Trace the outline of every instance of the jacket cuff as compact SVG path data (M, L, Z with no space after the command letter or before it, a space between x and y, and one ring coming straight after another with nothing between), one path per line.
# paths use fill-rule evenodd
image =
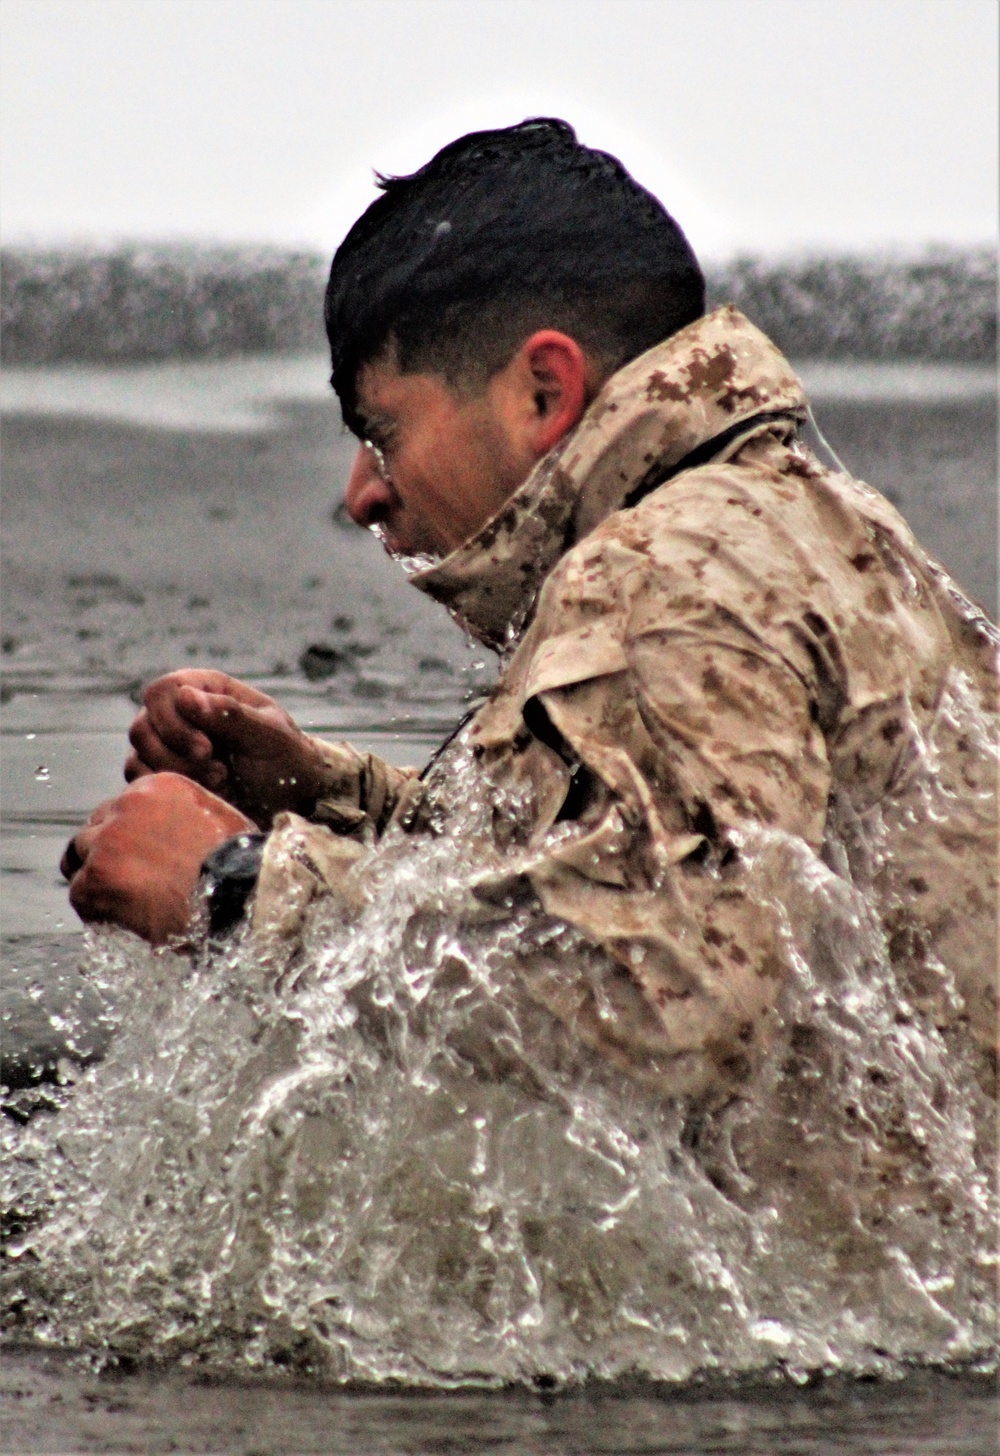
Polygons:
M417 769L392 766L374 754L361 754L346 744L328 742L314 737L326 765L327 779L308 818L311 822L324 825L336 832L370 844L382 832L392 815L403 786L416 777Z

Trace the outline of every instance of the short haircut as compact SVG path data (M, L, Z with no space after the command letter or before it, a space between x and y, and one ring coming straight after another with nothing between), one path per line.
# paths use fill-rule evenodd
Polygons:
M401 372L438 372L458 391L477 390L508 362L524 339L539 328L552 327L569 334L610 373L704 313L704 279L684 234L659 201L637 183L614 156L580 145L572 127L559 119L537 118L503 129L471 133L449 144L411 176L377 177L381 193L352 228L334 257L325 299L325 317L332 358L332 378L348 427L364 434L356 409L357 375L364 365L387 355Z

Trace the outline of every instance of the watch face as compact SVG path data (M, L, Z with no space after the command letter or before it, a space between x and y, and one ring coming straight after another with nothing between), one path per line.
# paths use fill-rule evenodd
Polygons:
M266 834L244 832L230 838L214 849L203 861L199 891L207 922L205 929L210 938L228 935L241 920L247 902L256 887Z

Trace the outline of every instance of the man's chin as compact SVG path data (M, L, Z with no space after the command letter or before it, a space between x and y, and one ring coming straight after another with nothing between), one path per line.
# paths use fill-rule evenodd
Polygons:
M372 524L370 529L379 539L386 553L409 573L419 572L432 566L441 560L443 552L420 545L414 545L406 539L395 535L382 523Z

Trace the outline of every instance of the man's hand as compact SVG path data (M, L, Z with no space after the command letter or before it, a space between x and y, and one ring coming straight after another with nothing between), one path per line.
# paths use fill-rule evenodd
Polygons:
M276 812L287 809L309 814L324 783L324 759L311 738L300 730L289 715L270 697L218 671L193 669L171 673L150 683L143 692L143 707L128 732L134 750L125 763L125 779L130 782L142 776L166 771L183 775L218 794L250 816L262 828L268 828Z
M189 779L172 773L143 776L116 798L101 803L67 847L59 868L70 882L69 901L83 921L111 923L131 930L155 946L184 933L190 922L192 896L204 858L215 847L235 834L254 831L256 826L245 815Z

